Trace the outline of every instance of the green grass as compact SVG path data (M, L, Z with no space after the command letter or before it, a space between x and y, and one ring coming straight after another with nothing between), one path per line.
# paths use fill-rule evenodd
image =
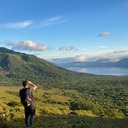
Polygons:
M34 94L36 105L37 110L34 124L33 128L72 128L73 126L77 128L128 128L128 120L126 117L122 118L112 118L104 116L105 117L100 117L96 115L90 110L70 110L70 101L74 101L77 96L77 98L82 98L82 94L79 93L75 90L65 90L56 88L52 89L50 89L38 88L34 93ZM20 100L18 94L20 88L18 87L0 87L0 127L4 126L7 128L25 128L24 119L24 112L23 107L20 102ZM74 97L75 93L76 97ZM69 94L71 95L66 95Z

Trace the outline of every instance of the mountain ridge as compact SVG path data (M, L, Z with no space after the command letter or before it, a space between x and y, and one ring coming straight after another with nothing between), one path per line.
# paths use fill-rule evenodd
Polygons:
M86 62L82 62L78 61L76 62L62 63L58 63L57 65L67 68L73 68L80 67L78 68L92 67L123 67L128 68L128 58L123 58L123 59L116 61L112 61L108 59L102 59L94 61Z
M71 71L68 70L62 67L56 66L56 65L39 58L33 55L31 55L23 53L16 52L12 50L9 50L5 48L0 48L0 85L17 85L22 81L28 79L38 84L42 84L46 86L50 86L50 85L54 86L58 86L70 82L75 79L79 79L80 77L84 77L87 75L80 73L78 75L78 73Z

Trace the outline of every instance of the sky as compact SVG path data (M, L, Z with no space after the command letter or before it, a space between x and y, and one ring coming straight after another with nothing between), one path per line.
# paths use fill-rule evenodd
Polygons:
M61 59L71 61L92 61L98 59L105 59L118 60L122 58L128 57L128 0L0 0L0 47L5 47L12 50L21 52L29 54L33 54L40 58L47 60L57 59Z

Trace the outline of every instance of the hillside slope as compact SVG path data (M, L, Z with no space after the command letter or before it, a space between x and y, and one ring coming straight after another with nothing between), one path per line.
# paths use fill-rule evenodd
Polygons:
M28 79L33 81L37 83L37 84L41 84L50 85L50 84L55 85L58 83L58 85L60 84L64 84L65 79L67 83L68 82L71 82L72 80L80 78L81 76L84 77L87 75L83 74L85 75L78 73L80 74L72 72L60 67L55 66L55 65L48 62L33 55L29 55L24 53L15 52L11 50L9 50L5 48L0 48L0 85L15 85L22 81L23 80Z

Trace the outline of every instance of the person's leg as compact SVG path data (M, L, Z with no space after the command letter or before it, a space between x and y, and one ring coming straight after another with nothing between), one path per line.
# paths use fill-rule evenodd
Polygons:
M35 115L31 115L30 118L30 126L32 126L34 122L34 119Z
M29 111L28 107L25 107L25 123L28 128L29 126L28 121L29 115Z
M36 109L34 107L32 110L31 108L30 120L30 126L32 126L34 122L35 113Z

